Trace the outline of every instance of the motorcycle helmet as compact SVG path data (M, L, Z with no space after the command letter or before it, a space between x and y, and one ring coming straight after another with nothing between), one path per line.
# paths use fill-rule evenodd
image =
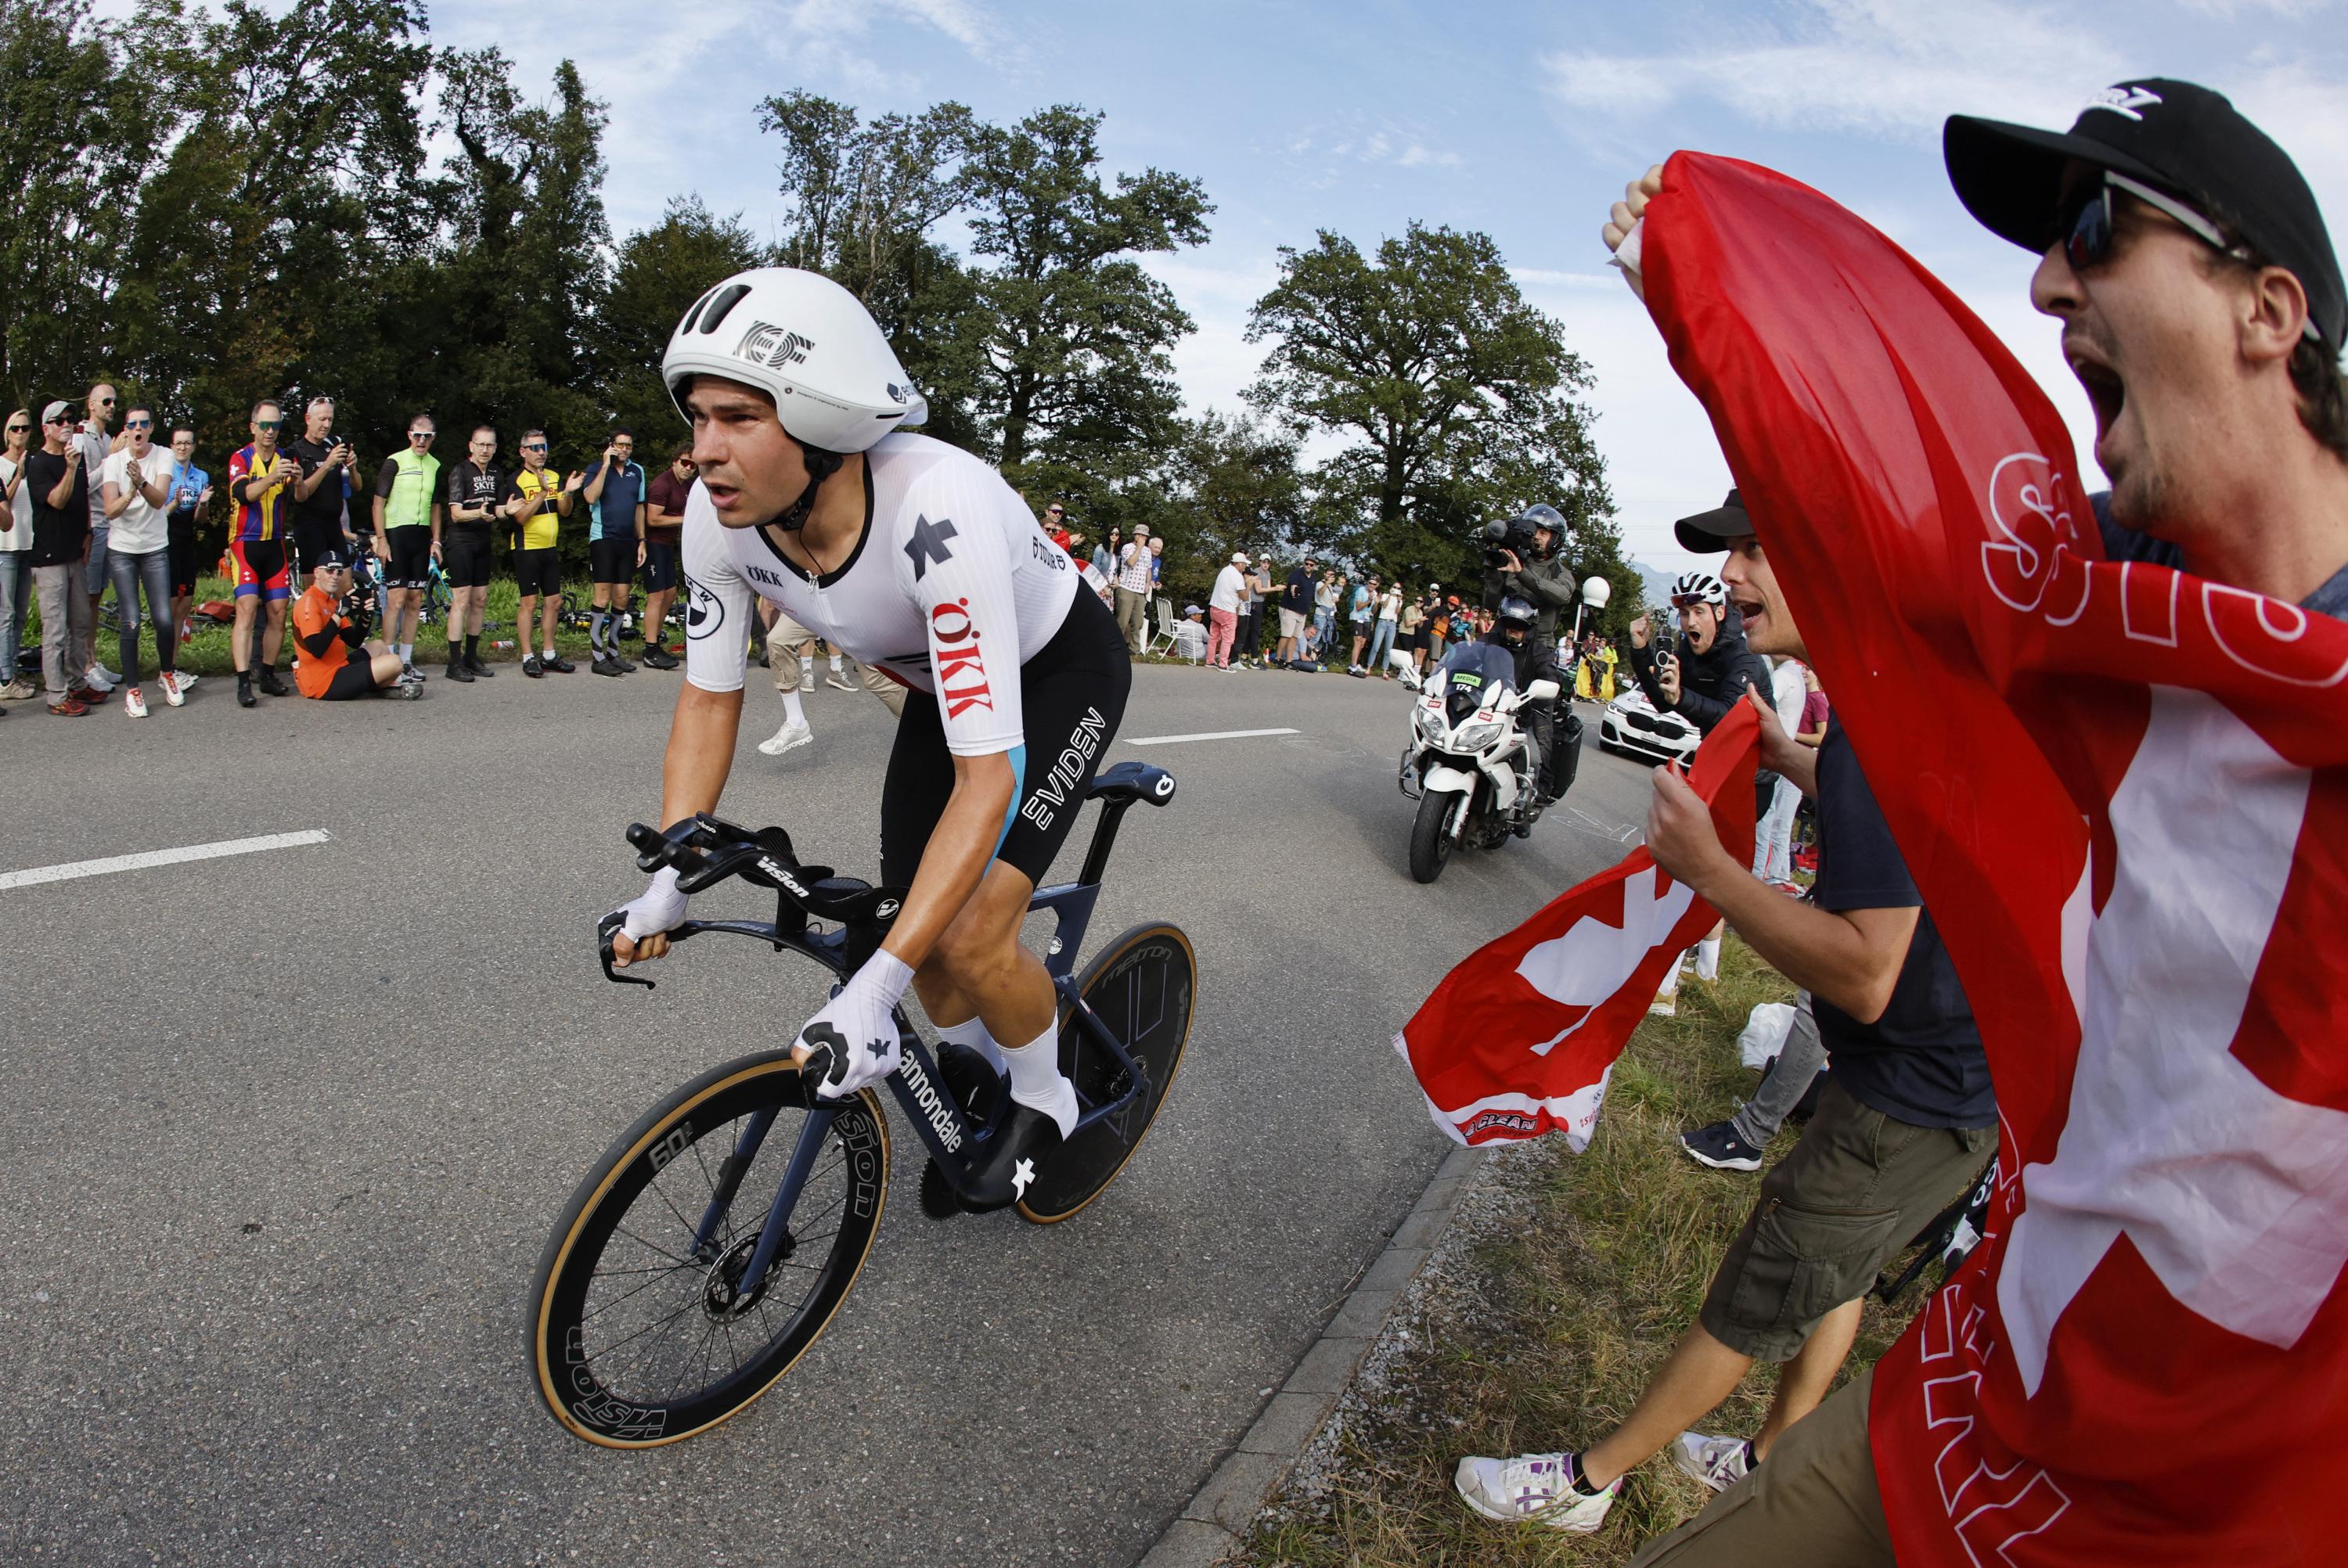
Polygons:
M1529 633L1537 622L1537 612L1529 601L1519 596L1511 595L1502 598L1496 612L1496 630L1513 626Z
M1545 504L1534 504L1520 514L1518 522L1525 527L1528 534L1534 530L1548 530L1551 536L1548 547L1532 546L1529 553L1532 559L1546 560L1553 557L1561 546L1567 532L1565 518L1553 507Z
M1724 585L1712 575L1698 571L1683 573L1674 583L1671 598L1674 605L1689 602L1700 602L1718 608L1726 606L1727 598Z

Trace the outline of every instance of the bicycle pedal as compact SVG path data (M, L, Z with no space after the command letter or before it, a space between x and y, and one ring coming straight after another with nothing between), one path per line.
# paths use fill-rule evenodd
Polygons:
M923 1214L934 1220L950 1219L962 1211L963 1205L959 1195L954 1190L933 1157L926 1161L920 1184L920 1199Z

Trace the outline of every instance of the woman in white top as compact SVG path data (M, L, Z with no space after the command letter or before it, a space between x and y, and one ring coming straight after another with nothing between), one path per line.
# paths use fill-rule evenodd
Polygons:
M1366 661L1367 668L1375 670L1383 681L1394 679L1387 656L1393 649L1403 595L1398 582L1386 589L1376 600L1375 631Z
M139 591L144 586L148 619L154 626L160 689L169 706L179 707L184 701L175 669L178 642L170 590L168 501L176 464L167 450L153 446L154 417L150 410L134 406L125 415L126 445L106 456L100 469L100 500L109 527L108 571L116 592L125 712L131 717L148 716L139 673Z
M27 561L33 542L33 498L23 472L32 427L29 409L19 409L6 416L5 446L0 446L0 700L15 701L33 697L38 688L23 677L19 666L21 633L26 619L32 578Z

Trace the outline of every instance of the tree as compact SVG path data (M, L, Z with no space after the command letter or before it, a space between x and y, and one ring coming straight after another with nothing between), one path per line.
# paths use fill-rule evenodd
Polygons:
M1373 261L1345 238L1323 231L1311 251L1283 248L1281 281L1252 309L1248 340L1272 345L1249 401L1285 419L1292 431L1334 433L1357 439L1317 468L1314 530L1364 563L1410 578L1471 582L1481 563L1476 538L1484 522L1543 500L1568 518L1574 558L1595 570L1620 560L1602 458L1588 435L1591 413L1574 398L1592 384L1586 364L1566 348L1562 326L1525 302L1488 236L1412 223L1403 236L1383 241Z
M784 234L775 251L778 263L821 272L856 294L873 315L932 409L925 433L970 447L980 436L973 409L985 334L971 280L953 253L932 239L932 230L963 203L961 164L969 150L974 123L967 108L949 101L915 115L886 114L866 125L853 108L796 89L760 104L759 124L785 142L778 190L787 202Z
M1033 114L1014 127L977 127L963 172L973 253L994 263L980 272L975 298L990 319L979 390L1003 466L1017 474L1034 458L1097 474L1129 475L1146 467L1166 446L1178 401L1169 351L1194 325L1168 290L1130 258L1205 242L1211 207L1198 181L1156 169L1117 177L1113 191L1102 180L1097 134L1103 116L1062 105Z
M0 390L11 408L46 397L76 395L96 375L120 373L107 308L134 229L139 182L171 118L123 67L130 48L119 26L94 25L87 0L8 0L0 13L0 188L8 193L0 206ZM167 40L180 27L176 12L165 10L153 20L157 36Z
M635 429L649 468L653 456L666 456L657 433L682 436L679 418L658 370L670 336L692 302L723 278L764 263L768 259L737 215L716 218L696 195L672 199L659 225L632 234L621 246L611 287L603 302L599 336L602 360L610 371L605 392L615 419Z

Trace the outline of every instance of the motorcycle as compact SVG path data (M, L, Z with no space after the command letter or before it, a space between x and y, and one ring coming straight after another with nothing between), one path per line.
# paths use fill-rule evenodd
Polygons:
M1535 680L1521 692L1513 690L1508 656L1491 649L1488 659L1452 659L1428 674L1412 708L1412 736L1400 759L1397 787L1418 804L1410 840L1409 867L1416 882L1434 883L1456 847L1493 849L1512 835L1525 837L1541 813L1533 738L1519 723L1518 712L1527 703L1557 698L1561 688L1555 680Z

